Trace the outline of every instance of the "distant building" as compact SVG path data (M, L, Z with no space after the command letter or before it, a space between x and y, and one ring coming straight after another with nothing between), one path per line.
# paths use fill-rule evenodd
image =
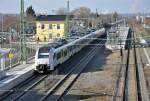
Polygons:
M136 16L136 21L139 23L141 23L141 18L138 14L138 16Z
M145 25L146 26L150 26L150 16L138 16L140 15L136 16L136 20L137 22Z
M26 25L26 30L25 31L28 36L31 36L36 34L36 17L28 16L26 17L25 18L26 23L27 27Z
M144 21L145 25L150 26L150 16L146 16L144 19Z
M39 15L38 17L37 15L36 22L36 34L37 34L36 36L38 40L42 41L46 41L57 38L61 38L65 36L65 27L66 15Z

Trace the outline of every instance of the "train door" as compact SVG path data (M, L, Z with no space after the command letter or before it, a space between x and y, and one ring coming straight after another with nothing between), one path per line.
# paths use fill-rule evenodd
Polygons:
M61 53L61 58L60 63L62 64L64 60L64 50L62 48Z

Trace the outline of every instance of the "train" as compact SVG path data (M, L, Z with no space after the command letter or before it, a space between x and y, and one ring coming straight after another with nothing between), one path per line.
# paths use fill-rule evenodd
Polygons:
M96 38L100 37L100 36L105 34L105 28L101 28L103 29L100 29L94 32L92 32L89 34L79 38L71 42L57 48L54 48L50 46L44 46L37 49L35 56L35 72L42 73L44 73L48 71L52 71L56 69L56 66L65 62L66 61L72 56L76 53L80 51L80 50L91 42L95 40Z

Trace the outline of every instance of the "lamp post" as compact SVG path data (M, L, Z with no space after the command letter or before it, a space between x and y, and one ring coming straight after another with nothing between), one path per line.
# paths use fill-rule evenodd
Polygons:
M22 64L26 64L27 61L26 50L25 35L25 27L24 14L25 16L24 11L24 0L21 0L21 19L20 17L21 23L20 21L21 24L20 25L21 29L20 34L20 39L21 47L20 45L21 53L21 62Z

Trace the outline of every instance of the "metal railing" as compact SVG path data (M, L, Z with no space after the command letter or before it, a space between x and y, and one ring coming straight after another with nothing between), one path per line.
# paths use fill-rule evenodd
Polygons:
M0 48L0 71L6 70L14 67L15 66L20 64L20 54L21 54L20 50L20 46L18 45L13 45L12 44L13 48L7 48L9 47L5 48ZM27 48L27 54L26 55L28 60L32 57L36 56L35 55L35 50L32 48L25 47Z

